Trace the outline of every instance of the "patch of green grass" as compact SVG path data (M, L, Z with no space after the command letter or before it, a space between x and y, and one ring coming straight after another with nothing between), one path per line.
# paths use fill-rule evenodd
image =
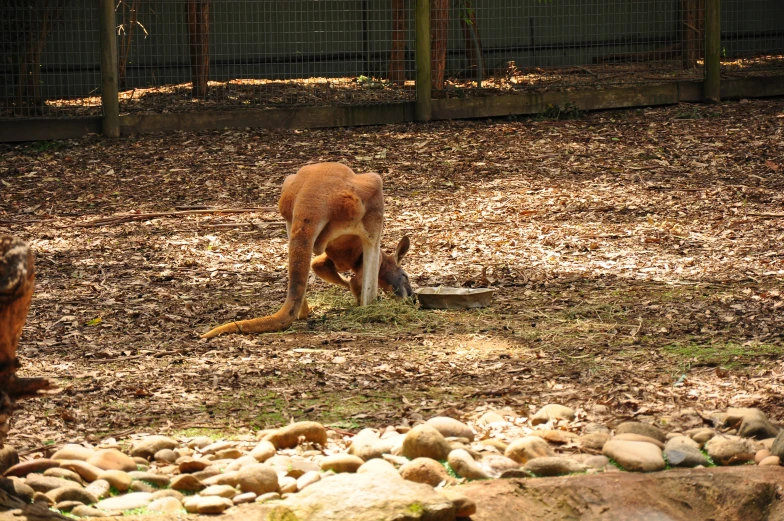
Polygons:
M27 144L24 148L25 152L30 153L39 153L55 151L63 149L68 147L67 143L63 141L38 141Z
M206 436L215 441L224 440L232 440L237 438L237 434L233 432L224 431L220 429L213 429L203 428L190 428L179 430L175 430L172 432L172 436L177 437L186 437L193 438L202 436Z
M571 102L566 102L563 106L548 104L544 111L539 114L537 119L544 120L573 120L581 118L584 113L577 105Z
M757 344L743 345L732 342L720 342L705 344L692 341L683 343L676 343L665 346L664 350L675 358L683 368L701 366L714 367L718 366L733 369L755 363L759 358L772 357L780 357L784 352L784 347L770 344L761 343Z
M419 516L424 512L424 508L422 504L418 502L414 502L407 507L408 512L414 515Z
M254 429L277 428L287 425L292 419L296 421L310 420L319 422L325 425L348 430L356 430L369 426L377 426L379 417L393 417L399 414L399 409L404 406L403 397L409 403L416 403L436 399L442 400L457 399L463 392L459 389L454 389L447 392L438 386L426 391L402 390L392 397L388 392L347 387L342 389L333 389L328 393L283 396L262 388L250 389L242 393L224 396L215 407L213 411L215 417L230 417L248 424ZM280 381L277 385L286 386L291 384ZM300 376L290 374L289 377L295 380ZM248 407L252 403L256 407Z

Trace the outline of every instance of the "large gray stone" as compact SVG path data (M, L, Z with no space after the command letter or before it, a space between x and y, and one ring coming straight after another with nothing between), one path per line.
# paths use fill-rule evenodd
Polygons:
M772 456L777 456L784 461L784 430L781 430L775 438L771 447L770 452Z
M158 451L164 449L174 449L179 445L174 439L160 435L152 435L142 439L133 446L130 455L133 457L139 457L149 459Z
M268 517L272 519L287 519L286 514L299 521L375 521L384 520L407 521L455 521L455 506L451 501L434 490L430 485L403 480L395 481L393 486L381 475L371 472L358 474L340 474L313 484L297 494L293 495L276 506Z
M670 465L674 467L687 467L708 466L709 462L702 452L698 448L688 445L683 444L679 445L667 446L664 451L664 455Z
M729 408L727 411L725 421L724 419L725 426L736 428L738 429L738 435L745 438L752 438L763 439L775 437L778 433L779 429L770 423L765 414L760 410L756 408Z
M619 472L535 479L487 480L459 486L453 489L473 500L477 506L477 512L471 516L471 521L514 521L533 520L560 521L698 521L714 520L729 521L779 521L784 519L784 503L778 495L784 484L784 468L744 466L705 469L680 469L646 474Z

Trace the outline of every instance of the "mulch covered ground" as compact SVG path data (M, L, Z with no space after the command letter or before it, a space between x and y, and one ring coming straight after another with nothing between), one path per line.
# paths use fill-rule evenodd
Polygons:
M553 401L581 409L585 419L677 421L687 411L702 413L731 405L760 407L776 422L784 418L784 99L591 113L574 120L506 119L311 131L233 131L147 135L111 140L95 137L69 141L0 146L0 234L11 233L28 241L37 254L37 287L19 351L25 376L49 376L63 388L57 396L32 401L14 419L10 439L21 450L132 433L220 429L227 433L311 418L344 430L400 423L445 412L457 416L504 405L521 412ZM283 178L305 163L342 160L358 172L375 171L384 177L387 211L385 242L389 250L404 233L412 238L412 249L404 264L415 286L490 286L497 289L493 307L469 311L427 311L387 300L375 314L353 309L349 297L317 280L309 288L314 314L284 333L199 340L197 334L227 320L271 313L283 302L287 281L285 228L274 208ZM200 213L89 225L94 220L121 213L164 212L193 207L262 208L253 212L226 214Z

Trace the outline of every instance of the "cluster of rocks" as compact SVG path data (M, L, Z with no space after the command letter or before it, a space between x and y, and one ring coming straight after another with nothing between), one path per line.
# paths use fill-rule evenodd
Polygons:
M5 473L0 488L12 489L16 495L79 516L110 516L133 510L214 514L244 503L273 503L301 514L317 504L323 517L325 504L344 504L353 495L382 498L387 504L397 498L403 508L439 509L455 516L470 516L477 507L455 486L467 480L627 471L650 472L672 467L691 467L753 463L763 466L779 466L784 456L784 433L757 409L731 408L710 418L715 428L705 427L670 433L650 424L630 421L616 425L613 431L599 423L575 422L575 410L551 403L529 418L521 418L508 411L490 411L467 423L442 415L411 426L391 426L384 430L365 429L353 436L339 433L314 422L303 422L230 441L215 441L207 436L178 440L161 435L143 436L124 453L126 446L110 438L97 446L67 445L48 457L20 461L10 446L0 451L0 467Z

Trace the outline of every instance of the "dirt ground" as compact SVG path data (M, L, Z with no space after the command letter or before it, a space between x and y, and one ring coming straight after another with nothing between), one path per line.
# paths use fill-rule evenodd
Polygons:
M553 401L578 408L584 420L620 421L635 418L677 426L701 421L706 412L732 405L760 407L778 422L784 415L784 99L583 114L574 120L506 119L311 131L231 131L148 135L112 140L95 137L60 142L0 145L0 233L12 233L28 241L37 254L37 288L19 351L25 376L52 376L63 390L56 396L31 401L14 419L10 439L22 451L143 432L228 434L310 418L346 431L405 422L442 413L459 416L506 405L521 413ZM406 233L413 243L404 265L414 286L490 286L497 289L492 307L469 311L429 311L389 299L369 310L354 309L347 295L316 280L309 286L313 315L283 333L200 340L197 334L227 320L271 313L282 303L286 286L286 237L279 214L262 208L275 206L283 178L305 163L341 160L359 172L376 171L384 178L387 210L385 244L388 250ZM89 225L95 219L131 212L164 212L202 206L263 209L237 214L193 214Z

